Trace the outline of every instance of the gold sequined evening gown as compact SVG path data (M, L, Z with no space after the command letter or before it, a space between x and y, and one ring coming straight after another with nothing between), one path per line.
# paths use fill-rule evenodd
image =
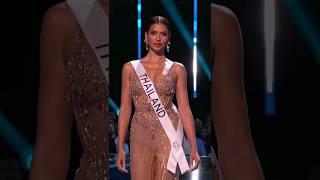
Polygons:
M95 54L80 28L79 26L76 33L73 38L71 52L66 54L64 60L67 76L68 98L71 102L78 132L83 151L80 161L80 166L77 170L75 177L75 180L104 180L108 179L108 147L108 123L107 116L109 111L107 102L108 94L108 85L102 72Z
M171 146L170 142L150 103L147 98L139 79L132 66L133 73L130 77L130 82L131 94L134 102L135 110L131 124L130 135L130 148L131 180L168 180L179 179L179 173L173 174L169 171L166 168ZM177 129L179 119L178 114L172 107L172 101L176 91L176 80L170 73L170 72L174 65L170 69L168 73L164 74L162 73L153 83L160 99L168 114L175 128Z

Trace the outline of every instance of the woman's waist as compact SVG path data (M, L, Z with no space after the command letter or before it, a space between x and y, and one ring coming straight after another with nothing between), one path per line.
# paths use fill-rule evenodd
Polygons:
M171 112L176 112L172 105L173 104L169 104L162 106L156 106L152 107L151 104L147 104L145 105L139 104L141 105L135 105L135 112L138 113L142 113L140 112L147 113L151 113L167 111L168 113Z
M173 116L178 116L178 111L171 107L167 107L165 108L156 109L148 108L135 108L134 114L133 115L133 119L138 118L142 118L144 117L148 119L154 119L159 120L159 117L165 117L163 116L168 115L171 120L172 115Z
M162 126L159 119L158 115L162 115L164 114L163 112L167 113L168 116L170 120L174 125L179 119L178 112L176 111L172 108L167 108L169 109L165 109L165 111L158 111L158 113L153 110L151 111L147 111L137 110L135 111L132 119L132 123L135 123L143 127L150 128L157 128Z

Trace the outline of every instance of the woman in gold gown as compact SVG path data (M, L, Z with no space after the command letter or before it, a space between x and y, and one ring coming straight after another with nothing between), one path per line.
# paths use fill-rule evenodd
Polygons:
M135 111L132 120L130 132L130 158L131 167L130 171L132 180L164 180L179 179L179 168L177 168L176 173L172 173L166 169L171 146L171 144L162 126L147 97L136 73L130 62L123 65L122 76L121 101L120 114L118 122L119 134L119 143L117 165L120 171L127 172L125 165L125 155L123 146L131 115L132 99L134 103ZM199 156L197 151L193 116L190 109L189 104L187 88L186 71L182 63L174 62L170 68L166 69L165 64L168 59L164 56L165 51L168 47L170 39L170 30L168 20L163 17L156 16L151 18L146 27L145 36L146 47L148 51L147 55L140 60L140 62L153 83L157 93L170 118L172 124L176 130L177 128L180 116L186 134L191 145L190 161L189 164L192 170L197 168L200 162ZM174 95L176 95L179 112L172 107L172 102Z

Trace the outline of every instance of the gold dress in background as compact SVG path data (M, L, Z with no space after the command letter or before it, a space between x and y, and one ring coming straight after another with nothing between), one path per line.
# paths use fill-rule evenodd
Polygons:
M80 140L83 149L83 153L80 160L80 166L77 170L75 177L76 180L106 180L108 177L109 168L108 170L108 142L108 123L107 116L109 111L107 102L108 94L108 85L102 72L95 54L79 27L72 44L71 52L67 53L64 58L64 61L67 73L68 99L71 103L73 107L73 111Z
M130 171L132 180L168 180L179 179L178 177L179 173L173 174L166 169L168 159L171 148L170 142L162 126L151 105L136 73L134 71L133 74L130 78L130 82L131 94L134 102L135 110L131 124L130 135L130 158L131 167ZM172 101L176 91L176 80L170 73L170 71L174 65L173 65L167 74L161 74L153 83L160 99L168 114L176 130L177 128L179 119L178 114L172 107Z

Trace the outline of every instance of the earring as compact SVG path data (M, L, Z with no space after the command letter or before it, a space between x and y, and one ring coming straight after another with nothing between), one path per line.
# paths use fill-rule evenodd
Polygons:
M146 50L148 51L149 50L148 43L147 39L144 39L145 45Z
M167 47L167 51L169 54L170 46L170 42L168 42L167 46L166 49Z

